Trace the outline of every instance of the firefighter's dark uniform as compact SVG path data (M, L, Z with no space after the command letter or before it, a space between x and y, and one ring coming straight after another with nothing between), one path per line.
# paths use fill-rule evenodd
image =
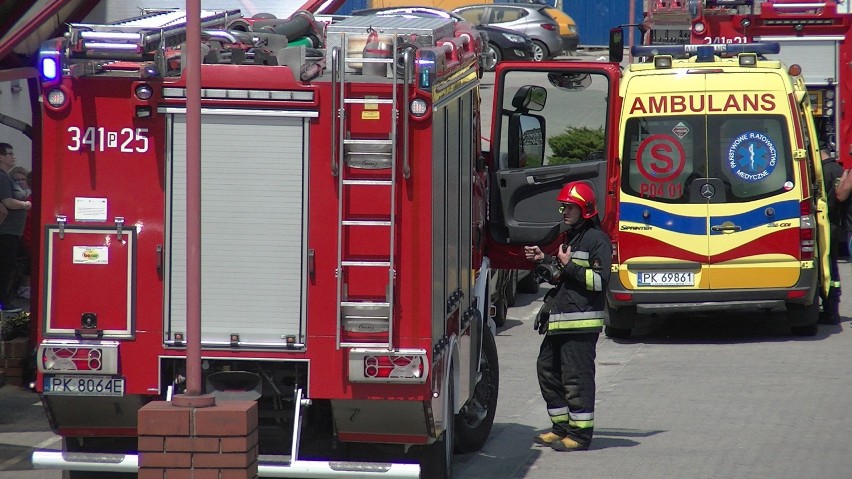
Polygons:
M596 344L603 325L605 305L605 292L611 270L611 243L609 237L591 220L586 220L566 233L566 242L572 249L571 261L562 268L558 289L550 302L548 323L539 330L546 334L541 346L537 364L537 370L540 387L552 424L551 432L557 436L570 438L580 445L579 449L588 448L593 436L594 421ZM552 257L545 256L544 261L553 261ZM551 443L555 450L560 444Z
M846 202L840 203L835 196L835 190L843 173L843 169L837 162L835 157L829 157L822 160L822 165L824 184L827 196L828 208L828 217L830 228L829 248L831 280L828 296L822 298L823 311L820 318L820 323L837 324L840 320L839 308L841 293L841 287L838 264L838 260L840 253L840 240L842 229L842 222L846 212Z

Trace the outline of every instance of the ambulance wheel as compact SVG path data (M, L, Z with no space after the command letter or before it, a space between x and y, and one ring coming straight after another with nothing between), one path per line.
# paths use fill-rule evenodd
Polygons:
M475 387L472 398L462 408L456 418L455 435L455 451L462 454L479 451L483 447L491 432L496 410L499 385L499 368L496 342L489 328L485 328L483 339L483 351L480 361L481 378Z
M812 336L817 335L819 314L819 294L815 292L814 298L811 304L807 304L787 303L787 314L791 324L791 334L798 336Z
M617 328L609 326L604 326L604 332L607 337L615 339L628 339L631 337L632 331L631 329L627 329Z
M607 303L604 331L605 335L610 338L617 339L627 339L631 336L633 327L635 326L636 316L637 315L635 307L629 306L616 309L611 307Z
M421 469L420 478L450 479L452 475L452 465L454 445L455 427L455 422L453 419L453 407L455 394L452 378L448 385L445 404L446 418L446 428L439 438L433 444L423 447L419 455ZM453 377L453 372L451 369L449 373L449 378Z

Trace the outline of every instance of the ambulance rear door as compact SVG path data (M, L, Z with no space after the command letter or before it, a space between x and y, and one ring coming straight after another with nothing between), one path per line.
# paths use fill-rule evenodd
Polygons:
M703 74L679 75L674 83L674 73L659 73L631 77L625 90L620 191L618 207L617 247L620 282L631 289L708 289L707 267L709 263L708 206L712 200L707 197L709 190L719 183L714 179L707 179L707 155L706 118L701 104L705 82Z
M760 289L793 287L799 280L802 267L799 260L801 245L800 231L801 203L803 196L802 189L807 183L796 177L797 163L794 159L795 140L788 96L782 88L771 89L773 85L783 86L777 73L748 73L748 81L738 81L736 91L727 83L708 81L708 99L716 108L707 110L708 176L705 185L709 211L710 276L708 281L712 289Z

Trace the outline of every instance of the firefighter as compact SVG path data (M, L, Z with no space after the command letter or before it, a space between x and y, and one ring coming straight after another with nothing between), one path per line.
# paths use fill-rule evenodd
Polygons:
M587 182L575 181L565 185L557 196L564 223L568 228L555 256L545 254L539 246L525 246L525 258L537 262L536 273L555 287L546 294L544 304L536 318L535 328L544 336L537 361L537 371L540 387L552 424L551 431L535 436L534 441L558 451L588 450L593 435L595 392L595 368L596 344L603 325L606 286L609 279L611 262L611 241L599 226L594 191Z
M826 144L822 143L820 150L824 183L828 205L828 218L830 226L829 249L829 261L831 276L831 282L828 293L822 300L822 310L819 323L835 325L839 323L840 319L839 304L840 306L841 287L838 264L840 245L841 223L844 216L847 202L838 198L838 190L845 174L843 169L836 160L835 156L830 153Z

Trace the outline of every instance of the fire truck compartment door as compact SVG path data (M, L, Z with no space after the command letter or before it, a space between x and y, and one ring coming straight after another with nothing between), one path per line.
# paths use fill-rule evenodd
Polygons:
M823 85L827 83L839 81L838 63L839 47L838 40L843 40L843 36L826 38L814 37L797 37L793 38L787 37L764 36L755 38L756 41L765 41L778 42L781 47L780 53L775 55L767 55L767 59L780 60L789 66L794 63L802 66L802 75L807 85Z
M201 192L201 296L202 346L236 344L255 347L281 347L289 336L302 344L304 338L306 258L305 246L307 200L305 182L308 174L306 164L307 129L304 118L287 112L202 110ZM167 341L186 331L186 114L180 111L169 116L171 139L168 153L167 274L165 328Z
M46 227L46 239L44 309L45 335L76 335L104 338L133 338L135 329L135 264L137 237L136 228L124 226L120 232L114 227L57 226L51 225Z

